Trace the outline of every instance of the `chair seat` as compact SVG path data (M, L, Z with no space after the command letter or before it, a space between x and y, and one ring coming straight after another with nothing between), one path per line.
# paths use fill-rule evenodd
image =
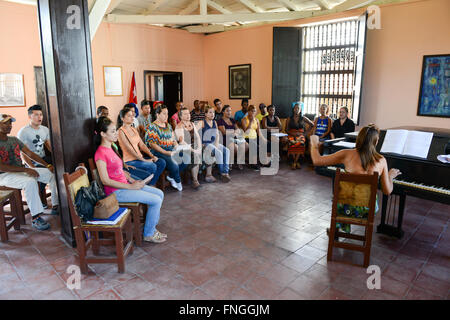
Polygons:
M92 224L82 223L81 226L83 228L102 228L106 229L117 228L121 228L125 223L127 219L130 215L130 210L127 210L126 214L124 214L122 218L116 224L112 225L96 224ZM75 226L74 229L76 228Z
M12 195L14 191L10 190L12 191L0 190L0 203L2 203L4 201L9 199Z
M362 225L364 226L369 224L368 220L367 219L353 218L338 216L336 218L336 222L339 222L351 224Z

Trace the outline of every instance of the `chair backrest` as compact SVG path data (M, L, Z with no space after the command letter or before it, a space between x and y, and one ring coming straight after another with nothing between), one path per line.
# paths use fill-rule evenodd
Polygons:
M96 164L93 158L89 158L88 161L91 174L92 178L96 181L101 188L105 188L104 187L100 178Z
M281 126L282 124L281 132L286 132L286 126L288 118L280 118Z
M73 225L74 228L81 226L81 221L76 211L75 204L75 197L78 191L82 187L89 187L90 183L89 178L84 168L80 168L74 172L70 174L68 173L64 173L63 176L67 194L68 196L68 203Z
M342 173L338 167L334 182L333 211L333 215L337 214L338 204L343 206L347 205L353 208L361 208L360 212L367 213L367 217L364 213L358 217L352 217L355 218L359 218L363 219L368 218L369 222L373 222L373 219L375 208L376 195L378 186L378 173L375 171L373 175Z

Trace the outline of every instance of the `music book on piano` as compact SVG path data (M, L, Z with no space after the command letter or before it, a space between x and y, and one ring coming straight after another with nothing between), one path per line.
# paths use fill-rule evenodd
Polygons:
M433 136L432 132L413 131L407 130L398 129L394 130L387 130L383 144L381 148L381 153L393 153L410 156L423 158L427 158L429 150Z

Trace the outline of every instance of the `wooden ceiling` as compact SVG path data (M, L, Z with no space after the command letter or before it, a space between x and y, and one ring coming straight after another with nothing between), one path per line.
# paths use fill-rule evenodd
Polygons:
M251 25L281 21L293 20L333 13L370 5L409 1L412 0L88 0L90 13L90 20L94 27L90 29L94 32L102 20L112 23L133 23L154 25L166 27L183 29L193 33L210 33L221 32ZM6 1L31 4L36 4L36 0L4 0Z

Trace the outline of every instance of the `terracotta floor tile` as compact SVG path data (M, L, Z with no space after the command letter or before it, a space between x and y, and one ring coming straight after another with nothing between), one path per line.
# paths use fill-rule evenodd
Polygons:
M81 288L79 289L74 289L73 291L79 298L83 299L87 297L96 292L105 290L110 288L110 287L104 280L97 276L90 276L83 279L81 281Z
M219 274L218 273L206 266L202 265L198 265L191 268L189 268L179 273L183 276L185 280L189 281L195 286L200 286L204 283L217 276Z
M85 300L121 300L121 299L117 293L113 290L111 289L103 291L97 292L85 298Z
M416 278L418 274L418 270L408 268L404 266L400 266L396 264L389 264L385 270L384 269L383 275L385 275L393 279L404 282L405 283L412 283L412 281Z
M281 264L276 264L265 273L265 277L280 285L284 287L296 279L296 278L301 274L296 271Z
M327 289L316 299L321 300L349 300L352 298L340 291L330 287L330 288Z
M2 290L0 290L0 300L32 300L32 296L25 287L25 286L21 287L17 287L1 294Z
M147 270L139 274L139 275L147 281L160 286L164 286L170 279L175 278L177 274L173 269L166 265L162 264L159 265L152 269Z
M319 297L328 287L328 285L316 282L310 279L305 276L301 275L296 280L289 284L289 287L300 295L308 299L315 299Z
M406 299L411 300L444 300L444 298L436 295L425 290L419 287L414 286L408 293L406 296Z
M229 280L233 281L237 283L242 283L252 277L255 273L255 272L248 267L240 263L234 263L230 265L222 272L222 275L229 279Z
M397 280L388 276L383 276L382 274L381 281L381 291L386 293L391 294L399 298L403 298L410 287L411 283L406 284L406 283Z
M438 279L445 282L450 283L450 273L449 269L432 263L426 263L422 270L423 273L427 275L436 279Z
M278 295L274 297L274 299L279 300L306 300L308 299L300 295L296 292L290 288L285 288L285 289L281 291Z
M365 295L362 299L367 300L399 300L400 298L396 296L392 295L388 293L383 292L379 290L374 289L374 290L367 291Z
M436 295L443 297L445 297L448 293L450 289L450 283L433 277L429 275L422 272L417 278L414 282L414 287L419 288L425 289L429 292Z
M114 287L114 290L118 293L121 298L126 299L134 299L140 295L141 294L151 290L156 287L155 286L155 285L149 282L143 280L139 278L134 278L130 280L129 280L124 283Z
M216 255L204 261L203 264L204 265L217 273L222 273L224 269L225 270L227 266L235 262L221 255Z
M311 259L303 256L298 255L294 253L289 256L283 260L282 259L281 264L294 270L300 273L303 273L315 264L316 260Z
M263 276L255 276L250 280L245 283L245 288L261 297L265 299L270 299L277 295L284 287L273 281Z
M230 299L232 293L238 286L235 282L231 281L225 277L221 276L217 276L201 286L201 289L205 291L208 295L217 300Z

